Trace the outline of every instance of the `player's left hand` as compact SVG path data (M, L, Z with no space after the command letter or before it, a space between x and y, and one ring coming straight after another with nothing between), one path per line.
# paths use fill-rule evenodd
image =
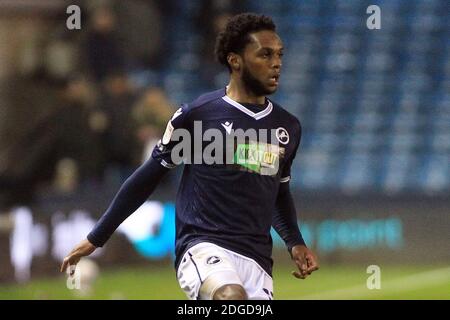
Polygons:
M319 270L319 265L318 260L314 253L308 248L304 245L296 245L291 249L292 258L297 266L299 271L293 271L292 273L296 278L300 279L304 279L308 276L314 271Z

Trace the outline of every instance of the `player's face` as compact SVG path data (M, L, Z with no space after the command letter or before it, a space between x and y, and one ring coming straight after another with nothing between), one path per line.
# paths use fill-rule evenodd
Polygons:
M277 89L281 70L283 50L283 46L280 38L274 31L260 31L249 35L253 41L247 45L244 51L243 56L242 81L255 95L268 95L274 93Z

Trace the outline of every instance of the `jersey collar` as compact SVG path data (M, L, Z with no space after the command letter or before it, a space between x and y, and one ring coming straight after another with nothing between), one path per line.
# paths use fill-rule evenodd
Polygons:
M269 99L266 100L268 100L268 104L266 108L265 109L261 111L256 113L250 110L243 105L236 101L235 101L229 97L225 94L222 98L224 101L238 109L243 112L252 117L256 120L262 119L263 118L270 114L273 108L273 105Z

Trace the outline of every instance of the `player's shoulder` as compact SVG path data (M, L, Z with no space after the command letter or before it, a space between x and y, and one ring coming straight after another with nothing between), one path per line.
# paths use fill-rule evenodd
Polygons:
M295 128L301 131L301 123L299 118L281 106L281 105L274 101L270 99L269 101L271 102L273 106L273 110L278 114L278 116Z
M202 106L205 106L217 100L222 97L223 97L224 93L224 89L221 89L210 92L205 93L201 95L197 98L191 102L182 103L175 113L172 118L172 123L176 119L175 123L177 123L181 126L182 123L186 124L188 120L198 117L198 113L195 112L201 109ZM197 114L197 115L193 117L191 116Z
M220 89L222 90L217 90L203 94L193 101L189 103L182 103L180 106L175 112L170 120L171 125L175 127L175 128L188 127L191 122L195 119L201 119L201 112L196 112L196 110L201 110L201 107L208 105L214 101L220 99L224 94L224 89Z
M205 93L201 95L191 102L185 104L185 107L187 111L191 112L206 105L215 101L221 98L225 95L223 87L222 89L220 89Z

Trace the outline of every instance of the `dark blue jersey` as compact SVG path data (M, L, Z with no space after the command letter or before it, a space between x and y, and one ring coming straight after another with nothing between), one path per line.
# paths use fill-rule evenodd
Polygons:
M186 250L199 242L210 242L253 259L270 274L272 269L272 242L270 231L273 222L280 185L289 181L291 166L300 142L301 134L301 127L298 119L267 98L264 106L238 103L226 96L226 89L221 89L201 96L192 103L182 105L169 122L165 134L152 153L152 157L164 167L171 168L176 165L173 152L181 140L175 139L177 129L183 129L190 133L191 139L192 146L190 152L181 153L186 163L176 199L176 266ZM210 129L220 130L223 137L223 161L208 162L205 152L213 139L203 142L201 138ZM226 138L233 132L252 132L263 133L256 136L247 136L242 140L235 140L230 146L225 143ZM301 236L298 230L294 212L294 218L289 218L296 226L290 241L291 245L302 242ZM221 160L219 149L208 153Z

